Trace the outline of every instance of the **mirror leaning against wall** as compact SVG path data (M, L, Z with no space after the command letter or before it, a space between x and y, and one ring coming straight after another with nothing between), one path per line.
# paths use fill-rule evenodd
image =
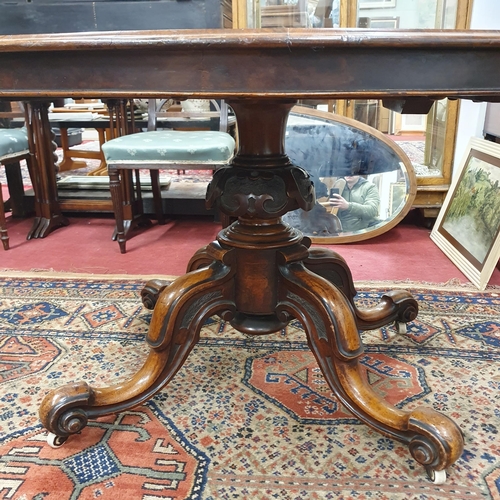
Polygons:
M311 211L296 210L285 215L282 219L308 236L316 243L333 244L360 241L382 234L396 225L409 211L416 194L417 183L411 162L400 147L375 129L355 120L310 108L296 106L289 115L286 132L285 149L293 163L305 169L313 180L316 193L316 204Z
M434 101L430 107L402 101L399 106L388 105L375 97L367 99L335 99L327 101L304 101L309 105L360 121L378 130L397 142L410 158L417 177L417 192L413 205L428 222L437 217L451 183L455 159L455 143L459 112L459 100L445 99ZM358 30L439 29L468 29L471 20L473 0L233 0L233 6L237 6L233 22L235 28L354 28Z

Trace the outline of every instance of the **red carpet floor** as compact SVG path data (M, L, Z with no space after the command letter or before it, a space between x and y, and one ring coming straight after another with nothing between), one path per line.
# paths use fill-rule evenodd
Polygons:
M179 275L183 273L190 258L195 251L215 238L221 227L210 218L182 218L162 226L155 225L149 229L136 231L127 243L127 254L120 254L117 243L110 239L115 221L110 217L70 217L70 225L56 230L46 238L27 241L26 236L31 226L31 220L7 219L11 247L10 251L0 251L0 269L27 271L34 270L103 274L164 275ZM345 258L351 269L355 280L414 280L441 283L456 279L464 283L469 281L430 239L430 230L410 223L403 223L382 235L364 242L331 246ZM495 269L489 285L500 285L500 271Z

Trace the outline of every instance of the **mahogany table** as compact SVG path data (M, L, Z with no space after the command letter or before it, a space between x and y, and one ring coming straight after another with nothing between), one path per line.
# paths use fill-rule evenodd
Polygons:
M398 290L384 295L379 305L370 309L358 308L354 302L355 290L349 269L339 254L323 249L310 249L310 240L281 221L281 215L298 208L310 209L315 201L313 186L306 172L290 162L284 151L284 135L288 112L299 98L459 98L497 100L500 93L500 32L317 30L124 32L0 37L0 98L34 100L33 109L44 130L46 107L38 101L58 97L176 97L225 98L234 109L238 122L239 150L231 165L217 171L207 191L207 204L238 220L218 234L217 240L194 254L187 273L170 284L154 279L142 291L144 305L154 310L147 340L151 351L142 368L128 380L105 388L95 388L78 381L48 393L40 408L40 420L51 433L51 444L61 444L68 436L80 432L90 419L138 406L168 384L198 340L200 329L208 317L217 314L247 335L263 335L278 331L295 318L303 324L310 346L329 386L346 408L377 431L407 444L412 455L438 483L446 478L444 470L458 459L464 447L462 432L449 418L427 407L405 412L392 406L373 392L359 367L364 348L358 331L376 328L393 321L403 324L416 318L418 305L408 292ZM41 216L43 225L58 225L57 198L44 200L47 210ZM38 139L37 161L49 165L46 131ZM48 192L51 196L50 175L45 169Z

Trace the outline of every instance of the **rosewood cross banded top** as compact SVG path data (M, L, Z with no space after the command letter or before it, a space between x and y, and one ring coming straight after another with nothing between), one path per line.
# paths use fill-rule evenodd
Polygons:
M187 30L0 36L0 96L11 98L56 97L152 97L165 96L192 97L325 98L368 98L426 96L434 98L465 97L498 101L500 69L499 61L500 31L397 30L388 32L352 29L289 29L285 30Z
M49 443L56 446L85 428L89 419L137 406L165 387L184 362L198 340L201 327L209 316L218 315L247 335L266 335L282 329L294 318L303 324L309 345L330 388L349 411L382 434L406 443L413 457L437 483L446 480L445 470L460 457L464 446L461 430L447 417L425 406L408 411L395 408L372 390L359 365L364 348L358 332L394 322L400 330L417 316L418 303L404 290L386 293L375 308L357 307L352 276L343 258L331 250L310 248L310 240L281 221L281 215L298 208L310 210L315 201L313 184L305 170L291 163L283 148L288 113L299 98L388 98L400 100L412 98L440 99L445 97L497 101L500 96L500 32L325 30L160 31L0 37L0 98L30 100L41 130L35 138L39 177L39 234L65 221L58 210L53 176L45 101L58 97L126 98L130 97L225 98L235 111L240 145L231 165L217 170L207 191L207 204L238 220L218 234L217 240L198 251L190 261L187 273L170 284L157 279L148 282L142 292L143 304L154 310L148 335L149 354L139 372L106 388L92 387L84 382L72 383L49 392L40 407L40 420L50 432ZM116 183L110 182L113 201L119 200Z

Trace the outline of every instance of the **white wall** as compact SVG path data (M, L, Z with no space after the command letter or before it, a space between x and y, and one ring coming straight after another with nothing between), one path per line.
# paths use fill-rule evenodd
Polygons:
M457 169L467 148L470 137L483 137L483 131L486 109L486 103L474 103L468 100L463 100L460 104L459 119L457 131L454 161L454 173ZM500 29L500 0L473 0L473 6L470 29Z

